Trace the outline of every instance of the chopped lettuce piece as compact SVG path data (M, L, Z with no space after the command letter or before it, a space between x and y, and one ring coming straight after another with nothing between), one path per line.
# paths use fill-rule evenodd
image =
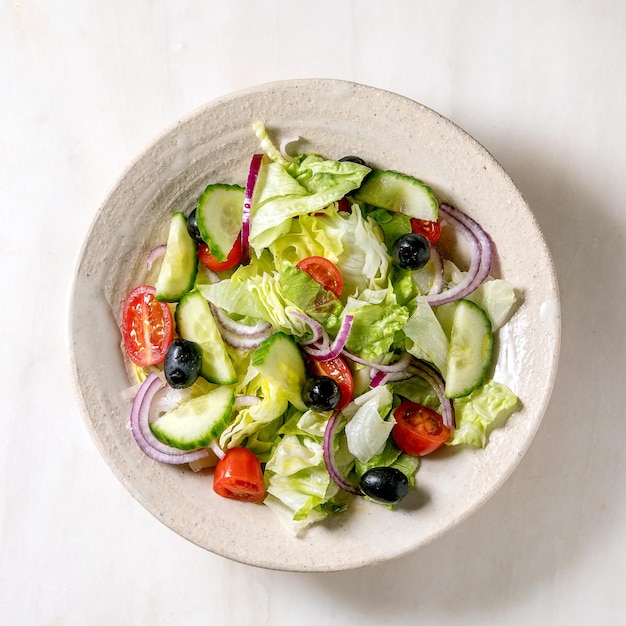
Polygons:
M383 230L388 251L391 256L393 247L396 240L403 235L411 232L411 222L409 217L400 213L388 211L384 209L377 209L368 213L369 217L373 218Z
M403 328L407 338L407 351L417 358L432 363L445 378L447 367L448 351L449 343L446 334L432 309L424 297L418 297L416 310Z
M279 278L283 297L308 315L329 329L338 327L338 320L343 307L338 298L331 292L325 289L307 273L285 262L280 269Z
M352 315L354 319L351 331L346 344L346 350L364 359L371 361L388 354L396 339L396 333L401 332L409 317L407 308L398 304L393 289L389 288L375 292L368 292L365 296L371 301L349 298L344 309L344 315Z
M354 411L350 420L345 427L345 432L349 451L362 463L368 462L372 457L381 453L385 446L395 422L393 416L385 420L393 403L393 397L387 385L381 385L362 395L354 402L348 411L343 413L348 415Z
M489 426L497 420L502 420L507 418L519 408L519 400L513 392L505 385L489 379L485 384L475 390L467 396L454 401L457 426L446 443L447 445L468 444L479 447L485 447L487 440L487 431Z
M485 311L491 322L493 331L498 330L510 317L517 303L517 297L514 288L507 280L490 278L465 298L472 301ZM448 283L453 285L461 282L465 274L452 261L444 260L444 278Z
M355 463L355 474L359 480L366 471L375 467L393 467L403 472L408 477L410 489L415 486L415 474L419 467L420 461L420 457L404 454L397 448L391 439L388 439L382 452L374 456L367 463L362 463L357 459Z
M274 147L261 123L257 122L254 128L260 138L262 146L272 161L261 166L252 201L251 215L250 244L257 255L290 229L292 218L324 210L329 205L338 201L351 191L359 187L370 168L356 163L327 160L320 156L311 154L301 155L288 162Z
M267 439L271 430L275 435L282 422L282 417L288 407L288 399L285 391L258 374L248 385L245 391L245 395L256 396L260 398L259 402L236 412L231 421L219 438L219 446L225 449L241 445L248 440L256 440L259 448L254 452L262 452L264 457L272 447L263 444L269 443ZM270 430L260 431L271 424Z

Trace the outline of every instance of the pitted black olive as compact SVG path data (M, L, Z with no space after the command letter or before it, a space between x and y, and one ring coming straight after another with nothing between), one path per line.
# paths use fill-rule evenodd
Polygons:
M334 409L339 403L341 396L341 391L338 384L332 378L325 376L318 376L316 377L308 378L305 383L302 390L302 400L307 407L316 410L325 411Z
M196 381L200 373L202 361L201 352L201 348L197 343L183 339L176 339L169 347L165 358L164 367L164 372L166 380L170 386L177 389L189 387Z
M430 246L428 240L424 237L416 233L408 233L398 238L393 246L393 258L396 264L405 269L414 270L422 268L428 261L430 257Z
M194 208L187 218L187 229L191 237L198 243L205 243L201 235L197 224L196 213L196 209Z
M374 467L363 474L360 481L360 487L364 494L373 500L381 504L392 505L396 504L406 496L408 492L408 479L406 475L398 469L391 467Z

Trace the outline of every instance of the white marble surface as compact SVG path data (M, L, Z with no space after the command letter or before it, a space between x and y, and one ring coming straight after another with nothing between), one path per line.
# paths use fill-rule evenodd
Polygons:
M626 622L626 420L623 395L625 337L623 326L626 207L626 4L620 0L529 0L525 2L360 0L305 3L282 1L151 0L94 2L32 0L0 3L0 211L0 283L5 285L1 316L2 435L0 445L0 622L13 625L206 624L424 624L435 625L618 624ZM553 253L561 289L563 324L561 364L549 410L530 450L502 490L463 525L418 552L377 567L334 574L298 574L259 570L204 552L161 525L125 492L98 454L83 425L69 367L67 322L72 273L84 236L101 200L122 170L163 129L207 100L249 85L278 79L320 76L352 80L395 91L419 101L449 117L485 145L510 173L534 210Z

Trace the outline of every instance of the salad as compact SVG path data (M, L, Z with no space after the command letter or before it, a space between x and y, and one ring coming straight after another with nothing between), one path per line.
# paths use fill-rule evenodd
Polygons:
M460 210L438 200L426 183L398 171L374 169L356 156L332 160L313 153L291 156L273 144L262 121L252 126L260 142L260 152L252 156L246 186L211 182L200 196L191 214L173 213L166 241L151 249L146 263L153 279L132 289L124 302L121 321L124 350L137 378L129 426L142 452L161 463L184 464L213 473L213 491L224 497L267 505L296 533L332 514L345 510L357 496L393 509L414 486L419 465L443 446L486 446L490 426L516 411L520 402L511 389L493 379L495 334L514 312L517 300L512 284L490 275L495 248L481 226ZM464 240L472 251L469 267L464 271L442 253L442 233Z

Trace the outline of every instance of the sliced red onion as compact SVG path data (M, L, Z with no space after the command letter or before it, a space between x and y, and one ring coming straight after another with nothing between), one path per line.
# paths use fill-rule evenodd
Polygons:
M341 411L334 411L329 419L325 429L323 449L324 459L326 467L333 481L343 490L356 495L362 495L360 488L347 480L338 468L335 461L334 448L335 439L340 421Z
M219 445L217 441L218 440L213 440L209 446L210 448L218 459L221 460L225 457L225 453Z
M323 339L325 332L321 324L309 316L299 311L292 311L291 314L299 319L303 321L308 325L311 330L313 334L312 338L304 341L300 341L301 345L309 345L317 342Z
M405 371L395 372L387 372L377 371L371 379L370 385L372 388L392 382L396 382L410 378L414 375L406 370Z
M393 363L385 365L363 359L344 350L342 350L341 354L350 360L369 367L375 370L387 373L399 372L405 370L413 359L409 353L404 353L402 357L397 361Z
M166 244L162 244L156 246L151 249L148 255L146 265L148 270L151 270L154 262L159 258L165 254L167 248Z
M266 334L251 336L243 336L223 328L218 324L219 331L225 343L236 349L246 351L258 348L264 340L268 338L271 334L271 329Z
M440 212L455 229L459 233L467 239L471 247L471 262L463 281L450 289L434 294L426 296L428 303L432 306L443 305L465 297L479 287L489 275L494 256L493 245L487 234L478 223L461 211L447 204L441 204L439 208Z
M249 241L251 217L251 204L256 184L264 156L263 154L254 154L251 160L244 196L244 201L242 215L242 229L241 233L242 251L242 264L248 264L250 260L250 250Z
M152 434L149 424L150 405L154 397L159 391L163 384L158 376L152 371L141 385L133 403L130 420L131 431L139 447L148 457L160 462L170 464L183 464L203 458L208 455L207 449L202 449L191 451L185 451L163 444Z
M242 337L258 337L262 335L266 338L271 329L271 324L267 322L260 320L253 326L241 323L234 320L229 316L225 310L218 307L211 303L209 303L210 308L215 320L222 328Z
M439 372L427 363L422 361L414 361L411 369L415 371L417 375L427 381L433 388L437 395L440 402L443 421L446 426L452 429L456 429L456 423L454 407L452 401L445 397L445 383Z
M328 348L324 347L317 347L310 345L305 345L302 349L318 360L323 361L329 360L335 358L341 354L348 338L354 319L353 315L346 315L343 319L339 330L336 337Z
M434 269L434 278L430 289L427 295L430 296L440 293L443 287L444 279L444 268L442 256L437 246L431 243L430 246L430 260L432 261Z
M258 396L248 395L241 395L236 397L234 402L233 409L237 410L248 407L258 404L261 400Z
M290 161L293 161L293 157L290 156L287 151L287 146L291 143L297 142L301 139L299 135L289 137L285 137L281 139L279 147L280 152L284 158Z

